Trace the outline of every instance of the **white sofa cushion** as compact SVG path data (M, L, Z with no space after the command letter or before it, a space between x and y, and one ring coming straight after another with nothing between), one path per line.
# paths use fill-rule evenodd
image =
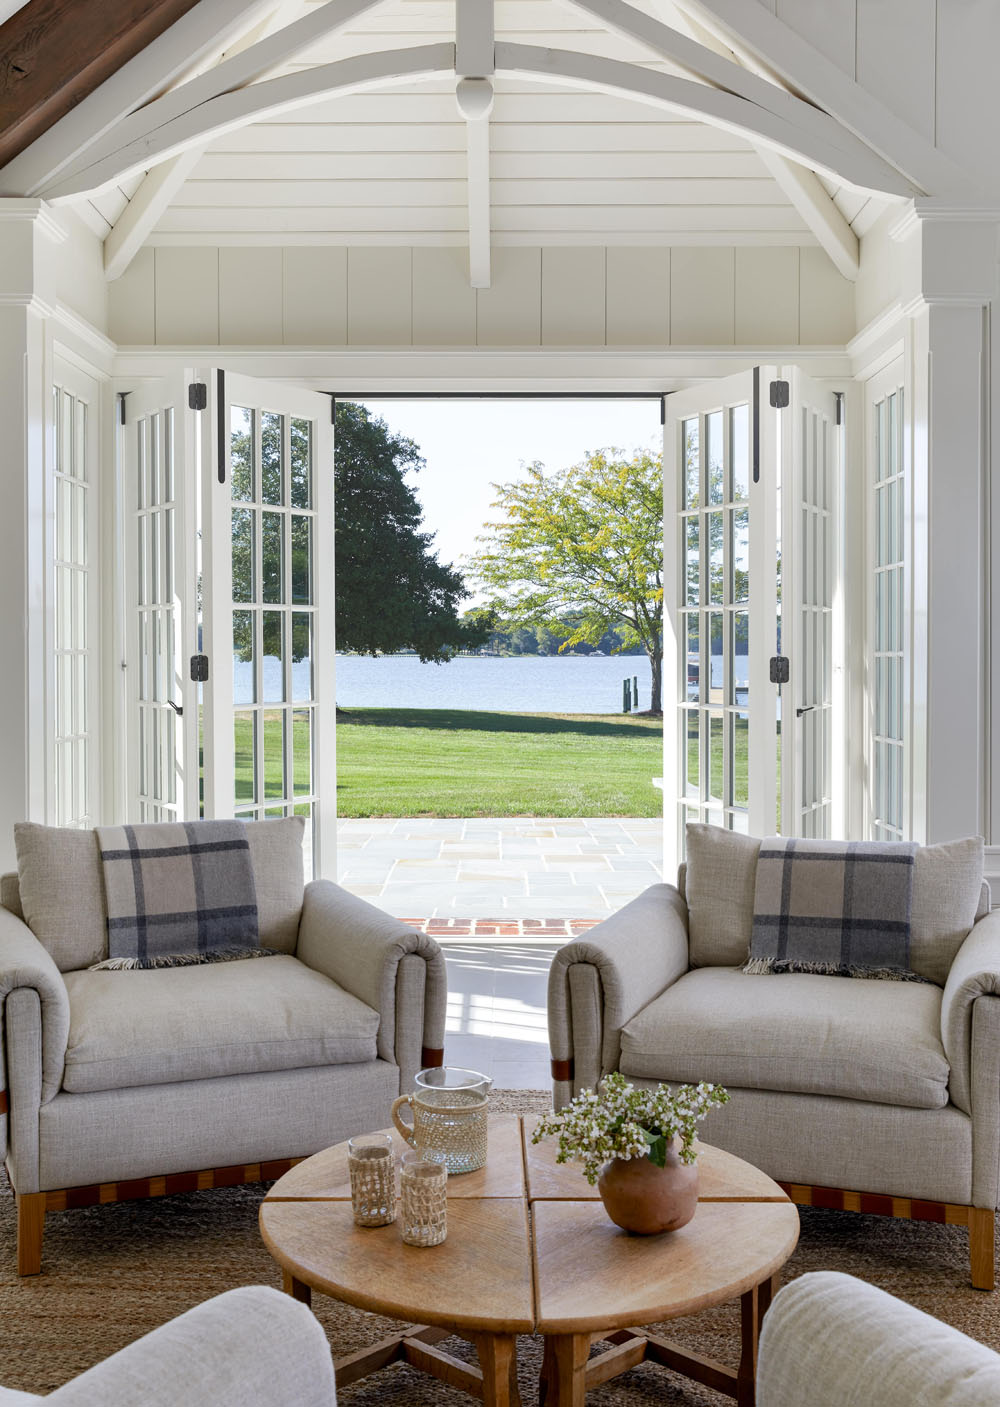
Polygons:
M102 869L94 831L20 823L14 827L18 866L18 899L25 921L63 972L84 968L107 957L107 916ZM304 889L302 845L304 818L288 817L247 823L247 835L254 872L261 946L289 954L295 950Z
M698 823L688 823L686 830L687 861L684 888L689 914L690 961L693 967L742 965L748 959L753 923L754 892L760 841L738 833ZM988 900L984 901L983 869L984 843L981 837L970 837L943 844L919 847L915 855L912 891L910 965L912 972L943 987L954 958L977 918L988 912Z
M821 1094L919 1108L940 1108L948 1103L949 1066L940 1039L940 989L931 984L886 982L795 973L759 977L726 967L693 969L674 983L623 1027L620 1068L625 1075L675 1083L706 1080L737 1088Z
M326 977L287 954L250 961L126 972L80 971L65 974L70 1003L70 1029L63 1086L70 1093L81 1093L240 1074L374 1061L379 1014Z

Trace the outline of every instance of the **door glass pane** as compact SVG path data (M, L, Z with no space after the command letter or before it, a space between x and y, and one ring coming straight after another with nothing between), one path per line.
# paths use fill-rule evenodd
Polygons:
M230 442L232 499L247 501L254 499L253 446L253 412L249 408L232 406L230 414Z
M232 594L234 602L250 602L254 600L254 530L256 511L251 509L233 508L232 513Z
M264 755L264 777L265 799L281 797L286 795L284 771L284 760L285 750L284 727L285 715L284 711L267 711L263 715Z
M688 796L699 797L701 793L700 782L701 769L700 746L700 711L695 709L685 710L686 728L685 791Z
M709 749L709 766L708 787L710 799L722 800L724 775L724 749L723 714L711 711L708 715L709 735L708 743ZM721 824L721 820L716 824Z
M233 643L234 657L233 699L236 706L256 702L256 681L253 620L255 615L250 611L234 611L232 616L233 626Z
M696 417L682 422L683 468L683 508L688 509L700 508L700 454L699 419Z
M261 415L261 471L262 501L266 504L280 505L284 502L282 460L283 416L265 411Z
M746 706L749 699L749 611L742 610L733 612L731 617L732 639L732 697L729 701L738 706Z
M294 514L291 517L291 552L292 604L308 604L311 599L312 518Z
M686 697L689 701L696 702L700 700L700 687L699 616L697 612L691 612L686 615L687 627L686 633L687 641Z
M745 710L730 714L732 771L732 804L746 809L749 799L749 769L748 762L749 716Z
M749 542L749 508L744 507L732 510L732 542L731 546L733 579L732 584L732 601L737 602L745 602L749 600L749 571L750 567Z
M700 525L697 516L690 516L684 520L686 525L685 600L688 605L700 605L700 556L699 547Z
M262 703L279 703L285 701L283 622L283 613L274 611L262 611L263 644L262 655Z
M298 709L293 712L293 748L294 794L299 796L312 794L312 756L311 733L312 709Z
M268 603L282 603L285 598L284 592L283 523L283 515L272 512L263 512L261 516L262 523L261 544L262 600Z
M312 618L310 613L296 612L291 615L292 643L292 700L297 703L311 700L314 696L314 688L312 674L312 644L311 640Z
M709 546L709 600L713 603L722 603L724 599L724 572L723 512L712 512L706 516Z
M234 715L234 741L235 797L237 803L258 801L254 761L256 750L254 744L257 717L256 713L245 711L236 711Z
M712 413L706 417L706 465L708 492L708 502L713 505L724 502L723 423L722 411Z
M732 499L737 500L746 499L749 494L749 408L745 405L732 407L731 414Z
M290 422L290 467L291 507L306 510L312 506L311 497L312 425L310 421L292 418Z

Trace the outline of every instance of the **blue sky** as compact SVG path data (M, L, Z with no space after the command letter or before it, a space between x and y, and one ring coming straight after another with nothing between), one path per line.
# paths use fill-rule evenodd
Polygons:
M424 529L435 533L435 545L441 560L461 567L463 556L476 549L475 538L491 515L490 505L495 496L490 483L511 481L523 475L523 466L539 460L549 469L562 469L581 460L585 452L613 446L627 451L662 447L658 400L586 400L373 400L365 402L371 412L385 420L392 430L416 440L426 460L426 468L407 477L424 509Z

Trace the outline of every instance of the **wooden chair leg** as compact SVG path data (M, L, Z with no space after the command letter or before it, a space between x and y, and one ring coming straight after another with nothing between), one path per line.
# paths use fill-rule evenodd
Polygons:
M28 1194L17 1194L17 1267L19 1276L40 1274L46 1198L45 1192Z
M969 1233L971 1278L973 1287L986 1290L993 1290L995 1285L995 1211L990 1208L969 1208Z

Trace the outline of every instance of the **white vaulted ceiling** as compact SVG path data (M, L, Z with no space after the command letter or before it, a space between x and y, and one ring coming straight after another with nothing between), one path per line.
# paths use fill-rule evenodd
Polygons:
M489 127L489 220L493 245L816 244L818 237L751 142L733 132L620 95L498 75ZM144 237L149 244L345 244L464 245L469 239L467 128L456 107L454 75L323 100L229 132L206 146ZM496 0L496 40L604 56L663 73L683 73L638 41L611 31L568 0ZM284 74L362 54L455 40L456 0L387 0L339 32L318 42L277 71ZM102 237L117 223L144 179L140 173L89 197L85 214ZM885 207L885 200L823 179L844 219L861 234ZM684 15L669 0L637 0L633 7L689 34ZM281 9L282 26L316 9L315 5L293 0Z

